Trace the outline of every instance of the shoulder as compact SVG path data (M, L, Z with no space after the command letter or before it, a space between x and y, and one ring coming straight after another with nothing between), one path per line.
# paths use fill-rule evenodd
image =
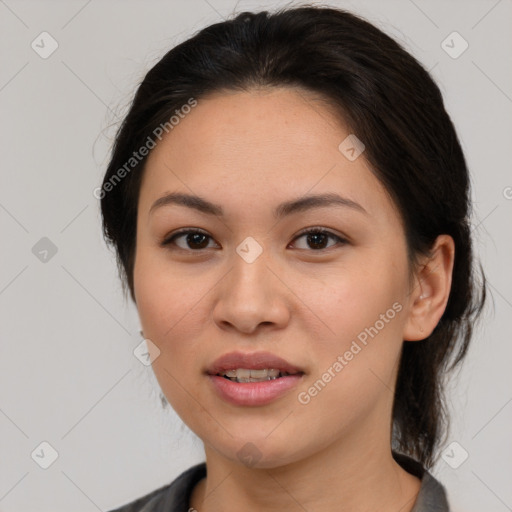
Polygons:
M444 486L428 471L417 461L403 454L393 452L393 457L405 470L421 479L421 488L414 506L412 512L451 512Z
M190 495L196 483L206 476L206 467L205 463L201 463L190 468L179 475L174 481L155 490L147 494L108 512L187 512Z
M155 490L133 501L123 505L115 509L111 510L107 512L143 512L157 510L159 510L155 507L162 497L169 489L172 483Z

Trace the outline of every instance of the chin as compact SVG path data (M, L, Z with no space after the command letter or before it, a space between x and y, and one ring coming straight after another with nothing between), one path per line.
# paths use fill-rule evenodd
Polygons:
M252 437L246 435L237 439L229 438L223 446L216 446L215 443L210 443L220 455L250 469L270 469L284 466L299 461L305 456L304 449L297 448L297 445L292 436L288 436L286 440L281 438L266 438L260 429L259 435Z

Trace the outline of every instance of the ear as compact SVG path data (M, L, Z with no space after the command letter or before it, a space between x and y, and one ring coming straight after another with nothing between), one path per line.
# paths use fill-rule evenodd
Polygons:
M438 236L431 251L431 256L422 260L418 266L418 270L415 272L413 288L409 296L409 315L404 326L403 341L415 341L422 340L430 336L444 313L448 300L451 288L455 251L454 241L451 236L444 234Z

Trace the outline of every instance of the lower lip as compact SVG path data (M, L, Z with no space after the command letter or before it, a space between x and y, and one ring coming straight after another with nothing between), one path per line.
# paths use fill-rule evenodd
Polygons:
M242 406L257 406L267 404L278 398L297 385L302 380L303 374L297 374L261 382L239 383L217 375L208 375L217 393L226 401L232 404Z

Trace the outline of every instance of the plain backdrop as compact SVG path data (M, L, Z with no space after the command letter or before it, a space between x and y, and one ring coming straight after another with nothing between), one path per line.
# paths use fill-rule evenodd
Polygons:
M1 163L0 214L1 229L0 306L1 353L0 358L0 511L5 512L107 511L172 481L182 471L203 459L202 444L171 410L161 409L158 385L150 368L141 364L132 351L141 343L137 311L123 299L113 256L102 240L98 201L93 194L105 170L114 131L144 74L166 51L205 26L240 11L272 9L285 3L273 1L194 0L152 1L42 1L0 0L0 50ZM458 458L467 451L468 457L456 470L441 457L432 472L447 488L455 512L512 511L512 441L512 389L510 319L512 315L512 176L510 162L512 123L512 1L442 1L410 0L324 2L359 13L405 45L431 72L444 94L446 108L454 120L471 171L475 204L474 231L477 253L486 271L492 296L468 357L448 396L453 419L450 441ZM442 45L448 36L452 50L450 55ZM456 59L453 52L466 45L470 46Z

